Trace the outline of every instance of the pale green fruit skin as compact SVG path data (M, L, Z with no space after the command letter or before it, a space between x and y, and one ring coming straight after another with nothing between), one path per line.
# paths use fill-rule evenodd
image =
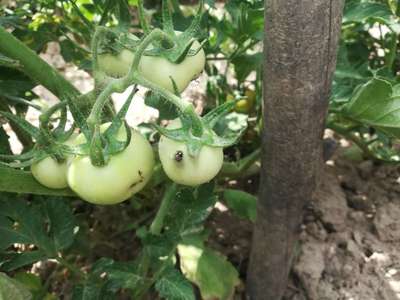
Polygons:
M51 157L47 157L42 160L36 163L31 166L31 171L34 178L42 185L52 189L62 189L68 187L66 175L67 171L67 162L59 163Z
M169 178L176 183L188 186L196 186L210 181L217 175L221 168L223 163L223 148L217 147L203 146L196 157L191 157L188 153L186 144L172 140L163 136L160 139L158 147L159 151L159 154L163 169ZM174 120L167 128L172 129L181 127L179 120ZM175 156L178 150L183 153L183 159L180 161L176 161Z
M122 152L111 157L107 165L100 167L92 166L89 156L76 156L70 162L68 167L67 178L70 188L84 200L94 204L103 205L110 205L119 203L126 200L139 191L146 185L152 175L155 162L152 148L148 141L136 130L132 129L132 134L131 141L127 148ZM117 138L122 141L126 139L126 135L125 128L121 128L118 134ZM80 135L77 139L78 144L85 140L84 136ZM111 124L107 123L101 126L102 132Z
M128 72L133 60L134 56L133 52L132 52L124 48L118 55L106 54L102 54L98 56L98 62L99 68L105 72L108 76L115 77L121 77L125 76Z
M199 76L199 75L204 69L206 60L204 52L202 48L195 56L187 56L180 64L175 64L170 62L164 58L159 57L143 56L140 63L139 68L140 73L148 80L172 92L174 92L173 84L170 77L173 78L177 86L179 92L184 91L191 81ZM199 42L195 41L190 49L195 50L201 46Z
M32 164L31 169L32 174L35 179L42 185L52 189L62 189L68 187L67 178L67 167L68 161L71 157L67 157L66 162L59 163L51 157L49 156L38 162ZM72 145L77 137L77 134L74 133L65 143L67 145Z
M171 63L167 59L160 57L146 56L142 56L139 66L139 71L143 76L146 79L157 85L174 93L174 88L170 77L173 78L177 86L179 92L184 91L191 81L199 76L200 73L204 70L206 59L205 54L202 48L195 56L187 56L181 63L177 64ZM114 77L121 77L127 74L134 58L134 53L124 48L116 57L110 54L105 54L99 55L98 61L100 69L104 71L108 75ZM195 41L190 49L196 50L201 46L199 42Z

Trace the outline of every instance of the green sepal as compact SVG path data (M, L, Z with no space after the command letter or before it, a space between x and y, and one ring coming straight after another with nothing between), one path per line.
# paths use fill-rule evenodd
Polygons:
M152 127L162 135L170 139L181 142L185 142L187 140L186 135L187 135L187 131L182 128L176 129L168 129L164 127L160 126L156 124L151 124Z
M72 97L67 96L65 99L67 102L76 125L80 130L88 141L91 140L92 136L91 132L88 125L86 121L86 118L80 110Z
M229 101L215 108L206 114L203 118L204 123L208 125L211 128L213 128L219 120L230 112L235 106L237 101Z
M114 137L116 136L108 136L106 137L107 143L106 141L105 153L107 159L110 155L114 155L125 150L129 145L132 137L132 132L129 126L125 121L124 124L127 135L125 141L119 141Z
M130 51L135 51L136 47L140 44L140 39L134 35L128 32L120 30L119 28L113 28L101 27L105 32L102 38L98 43L97 48L98 54L102 54L109 53L115 55L119 54L122 50L127 49L132 50Z
M111 124L104 133L104 135L109 137L117 135L118 132L120 128L124 122L125 117L132 101L134 96L138 90L136 85L135 84L132 91L123 105L119 111L115 116L113 119Z
M151 32L150 31L149 25L148 23L145 16L145 11L144 7L143 0L138 0L138 12L140 23L142 29L146 35Z
M194 118L193 106L188 106L186 110L179 115L182 124L181 128L173 129L168 129L152 123L153 128L159 132L162 135L170 139L186 144L189 155L196 156L199 152L202 146L205 145L212 147L227 147L236 143L246 129L246 127L243 128L238 132L225 136L218 136L213 130L213 128L217 122L232 110L236 103L235 101L230 101L212 110L202 118Z
M24 119L11 113L3 111L0 111L0 115L4 116L4 117L13 122L22 130L34 138L34 139L39 140L40 138L40 133L39 129L34 126Z
M122 107L115 117L114 117L110 126L106 130L103 134L100 131L100 126L95 126L92 139L90 145L90 149L89 151L92 164L96 166L102 166L106 165L109 160L111 156L123 151L129 146L131 140L132 134L131 130L128 124L124 120L127 112L135 94L137 91L137 87L135 86ZM118 136L118 132L122 125L126 126L125 127L125 131L127 136L125 141L119 141L116 137Z
M247 128L248 127L245 127L238 132L232 135L221 137L217 135L214 133L212 137L212 143L208 144L211 146L218 147L228 147L232 145L236 144Z
M0 159L3 160L9 161L16 160L23 160L30 159L34 157L37 150L35 149L33 149L28 152L17 155L1 154L0 155Z
M161 56L173 63L177 64L181 62L189 55L191 56L196 54L202 47L202 46L194 51L190 50L200 29L200 23L203 15L202 11L204 5L203 0L200 1L199 8L196 15L188 28L178 36L175 33L170 10L168 4L168 0L164 0L162 9L163 27L164 31L173 41L174 44L164 48L163 41L158 41L152 44L155 48L145 51L143 55L150 56ZM139 14L140 16L141 4L139 2ZM150 31L144 30L146 34Z
M171 12L169 8L169 0L163 0L162 3L162 14L163 30L169 34L173 34L174 36L174 29Z
M204 0L200 0L199 3L199 7L194 19L190 25L180 36L180 38L189 40L197 35L200 28L201 18L202 20L203 14Z
M37 152L37 154L32 158L27 160L10 162L11 163L1 162L0 160L0 165L1 165L12 168L25 168L30 166L33 164L42 160L48 156L49 155L44 152Z
M39 111L41 111L42 108L38 105L33 103L32 102L21 97L19 97L11 95L6 94L2 94L2 95L5 99L9 101L17 104L21 104L32 107L33 108Z
M196 157L199 153L203 145L202 141L201 139L193 138L188 141L187 146L188 154L193 157Z
M70 129L66 131L62 131L56 132L53 131L53 135L54 135L57 141L62 142L66 142L72 135L75 131L76 127L75 123L74 125L73 123Z
M59 123L55 129L54 128L53 133L54 137L63 137L65 134L65 130L67 122L67 108L65 107L64 106L61 110L61 114L60 116ZM75 129L75 124L73 124L72 128L71 126L72 131ZM69 133L68 138L70 135ZM70 133L72 134L72 132Z
M96 124L90 143L90 147L89 152L92 165L100 167L106 164L106 161L104 156L103 149L105 143L102 136L100 132L100 126Z
M180 93L177 85L173 77L171 76L169 76L170 79L172 83L174 92L175 95L180 97Z

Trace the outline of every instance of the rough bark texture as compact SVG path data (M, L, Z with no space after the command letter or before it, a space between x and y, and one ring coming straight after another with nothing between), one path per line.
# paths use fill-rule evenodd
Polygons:
M262 184L259 192L258 217L255 227L247 283L249 299L280 300L285 292L292 259L302 220L303 208L314 192L322 154L322 137L333 73L336 62L336 53L339 37L343 4L342 0L265 0L265 33L264 49L265 53L264 72L264 119Z

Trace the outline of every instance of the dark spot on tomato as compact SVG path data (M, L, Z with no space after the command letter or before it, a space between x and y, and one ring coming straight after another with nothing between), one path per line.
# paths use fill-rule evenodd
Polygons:
M181 162L183 160L183 156L184 156L183 152L179 150L179 152L178 150L175 154L175 159L177 162Z
M143 172L140 170L138 170L138 174L140 178L139 180L132 183L129 187L129 189L130 189L134 188L137 184L142 183L144 181Z

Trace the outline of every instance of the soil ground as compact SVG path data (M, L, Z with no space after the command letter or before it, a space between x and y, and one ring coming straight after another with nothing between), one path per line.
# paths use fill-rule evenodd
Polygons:
M371 161L354 162L346 159L339 150L330 163L335 166L326 166L322 182L313 200L306 208L301 237L286 294L285 300L400 300L400 167L376 164ZM243 281L245 281L250 245L252 223L237 218L228 212L220 212L216 211L209 222L210 227L213 231L211 243L213 247L226 254L232 263L237 266ZM244 287L240 286L235 299L244 299Z

